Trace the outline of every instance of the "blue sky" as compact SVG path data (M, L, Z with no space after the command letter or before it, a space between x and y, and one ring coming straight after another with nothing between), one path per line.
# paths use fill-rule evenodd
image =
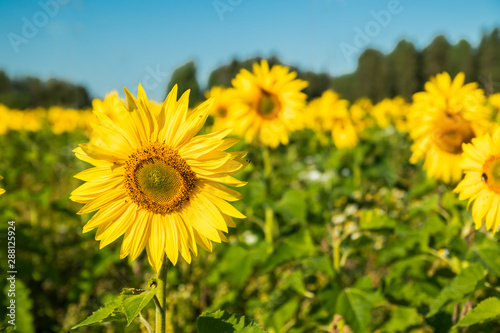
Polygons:
M276 55L285 63L309 70L325 71L337 76L355 70L357 58L364 48L372 47L389 53L402 37L415 43L418 48L424 47L438 34L444 34L452 44L464 38L477 46L483 33L500 25L500 1L440 0L302 0L165 0L161 1L73 0L8 1L0 0L0 67L12 76L32 75L45 79L56 77L85 85L93 97L103 97L106 92L114 89L122 93L124 86L135 92L139 81L143 83L149 96L162 100L171 74L175 68L190 60L196 60L199 82L205 87L210 71L235 57L242 58Z

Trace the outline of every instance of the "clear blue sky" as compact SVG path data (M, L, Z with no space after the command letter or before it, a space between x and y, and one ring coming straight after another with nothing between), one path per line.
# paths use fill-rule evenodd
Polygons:
M0 67L12 76L32 75L45 79L55 77L86 85L92 96L103 97L106 92L115 89L122 93L124 85L134 93L139 82L145 83L148 94L155 99L163 98L169 78L175 68L190 60L195 60L198 67L198 78L202 86L206 85L209 74L216 66L227 63L234 57L242 58L277 55L285 63L309 70L324 71L337 75L354 71L360 51L369 46L389 53L402 37L415 43L418 48L424 47L438 34L444 34L452 44L463 38L477 46L483 33L491 31L495 26L500 26L500 1L440 0L399 0L370 0L157 0L130 1L107 0L64 0L16 1L0 0ZM356 28L371 35L358 42L359 50L345 57L340 45L355 46ZM389 17L382 15L383 22L377 24L372 12L388 11L392 5L394 11ZM150 73L160 70L156 77Z

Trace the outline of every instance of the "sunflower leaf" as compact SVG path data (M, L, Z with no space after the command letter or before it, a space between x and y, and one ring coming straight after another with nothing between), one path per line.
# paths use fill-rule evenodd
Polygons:
M463 317L456 325L457 327L469 326L482 323L500 318L500 299L498 298L492 297L485 300L480 303Z
M371 311L374 305L366 293L361 290L353 288L349 288L344 290L337 298L336 309L337 314L341 315L349 326L353 329L354 332L366 332L371 319Z
M156 293L158 289L154 288L146 292L141 292L137 294L138 289L133 290L132 294L126 294L128 295L122 294L121 300L122 310L125 315L127 319L127 326L129 326L132 322L139 314L142 309L149 303Z
M121 301L121 295L115 298L111 301L105 304L105 306L92 313L93 314L82 322L71 328L75 329L80 327L101 324L111 321L120 320L124 319L123 314L119 312L118 308L120 307Z
M457 276L453 280L450 285L446 286L430 306L430 310L426 317L431 317L438 313L443 306L450 302L457 302L463 299L468 294L474 291L479 283L484 277L484 268L479 264L475 264L466 268Z
M227 311L219 310L213 313L209 312L204 313L197 319L197 325L198 333L209 333L213 332L226 333L266 333L258 324L246 317L228 313Z

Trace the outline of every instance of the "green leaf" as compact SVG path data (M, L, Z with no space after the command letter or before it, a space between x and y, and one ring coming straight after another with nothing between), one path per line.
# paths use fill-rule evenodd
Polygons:
M276 309L272 309L272 304L271 304L268 317L266 321L266 325L272 326L278 331L284 327L291 319L295 317L300 304L299 297L294 297L287 300Z
M276 210L286 219L296 219L304 223L306 222L307 208L306 203L306 199L303 192L295 189L290 189L285 193L281 199L276 205Z
M474 262L479 262L489 271L496 275L500 275L500 244L493 240L485 239L482 243L474 247L470 252L468 257L469 261Z
M396 221L392 219L385 214L381 214L374 210L363 210L360 220L360 226L362 229L369 230L385 229L394 228L396 225Z
M217 311L212 313L208 312L203 313L197 320L197 325L198 333L211 333L215 332L222 333L265 333L265 331L255 322L243 316L234 315L222 310Z
M115 320L123 319L123 315L114 311L120 306L121 302L121 295L120 295L108 303L103 307L96 311L90 316L82 322L71 328L75 329L80 327L99 324Z
M287 261L313 255L315 250L310 232L307 230L303 230L284 238L280 241L271 255L263 269L264 272L270 271L279 265Z
M346 322L352 329L355 332L367 332L367 327L370 322L373 305L364 292L358 289L350 288L352 289L346 289L338 296L336 307L336 313L342 316Z
M461 327L484 323L485 322L495 320L500 318L500 299L492 297L483 301L465 315L456 325Z
M479 264L475 264L466 268L457 276L453 280L450 285L446 286L430 306L430 311L427 315L427 317L432 317L445 305L449 302L457 302L462 300L467 295L473 292L478 284L484 277L484 268Z
M419 325L423 322L423 318L418 312L416 308L406 307L402 306L398 306L392 313L390 318L383 327L383 332L392 333L403 332L407 332L410 326Z
M154 288L146 292L143 292L137 295L126 295L122 294L122 305L121 309L122 309L127 319L127 326L129 326L132 322L139 314L142 309L149 303L156 293L158 289Z

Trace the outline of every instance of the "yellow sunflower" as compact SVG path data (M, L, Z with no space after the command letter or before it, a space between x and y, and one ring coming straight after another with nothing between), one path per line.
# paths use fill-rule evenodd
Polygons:
M5 189L1 188L0 189L0 194L1 196L4 192L5 194ZM1 177L0 175L0 180L3 179L2 175Z
M463 159L461 165L465 173L464 179L459 183L454 192L459 193L459 200L469 199L469 205L474 201L472 208L472 214L476 229L480 228L484 221L487 230L497 231L500 221L500 128L497 128L493 135L487 134L481 137L473 139L471 144L464 144L463 149Z
M456 183L461 179L462 171L460 165L463 143L469 143L473 138L486 132L491 124L491 110L485 106L485 99L484 92L478 88L476 83L463 84L465 76L460 72L452 81L448 73L441 73L425 84L425 92L416 93L413 97L414 101L409 119L411 125L410 134L414 142L411 148L413 153L410 160L411 163L417 163L420 159L425 159L423 166L429 176L442 180L447 183Z
M289 133L303 127L303 109L305 105L306 95L300 91L309 85L305 80L296 79L296 72L290 72L288 67L275 65L270 69L267 60L262 60L260 64L253 63L253 73L243 69L237 75L232 82L236 92L239 102L235 107L235 112L231 116L236 126L235 131L244 137L246 142L253 142L274 148L281 144L287 145L289 141Z
M216 86L210 89L205 95L207 99L213 98L214 101L211 107L210 114L214 116L214 122L213 129L218 130L226 128L233 128L233 118L230 116L231 110L234 106L236 101L235 90L232 88L227 88Z
M124 259L129 253L132 260L136 259L146 247L150 264L158 273L165 253L173 265L177 263L179 252L189 264L192 254L197 255L197 243L208 251L212 250L212 242L227 241L223 232L228 232L227 227L235 227L232 217L241 218L245 217L227 201L237 201L242 197L239 193L225 186L242 186L246 183L231 177L247 165L242 159L246 153L224 151L236 143L238 139L224 139L231 130L224 130L209 134L194 136L202 127L208 115L211 101L207 101L192 111L188 111L189 92L184 93L177 102L177 85L170 92L157 115L152 111L144 90L139 84L138 97L133 96L125 89L127 105L117 103L111 111L113 120L100 110L94 111L99 123L93 125L93 140L75 149L76 157L95 166L74 176L87 182L71 193L71 199L86 205L77 213L82 214L98 211L83 228L84 233L97 228L96 239L103 248L124 234L120 257Z
M372 126L374 122L370 116L373 105L372 101L368 98L364 97L356 100L350 107L350 115L357 132L359 133L368 127Z
M358 142L358 137L349 112L348 106L349 102L346 100L340 98L340 95L330 90L326 90L318 99L312 100L307 110L307 119L306 123L312 128L319 132L330 131L332 136L334 144L337 148L351 148L356 146Z
M500 93L495 93L488 96L488 100L491 106L492 106L495 108L495 112L497 121L499 120L498 117L499 117L500 109Z
M406 117L408 106L404 98L398 96L392 99L386 98L381 101L374 106L371 112L376 121L378 126L382 128L386 128L392 124L400 131L404 133L407 129L407 124Z

